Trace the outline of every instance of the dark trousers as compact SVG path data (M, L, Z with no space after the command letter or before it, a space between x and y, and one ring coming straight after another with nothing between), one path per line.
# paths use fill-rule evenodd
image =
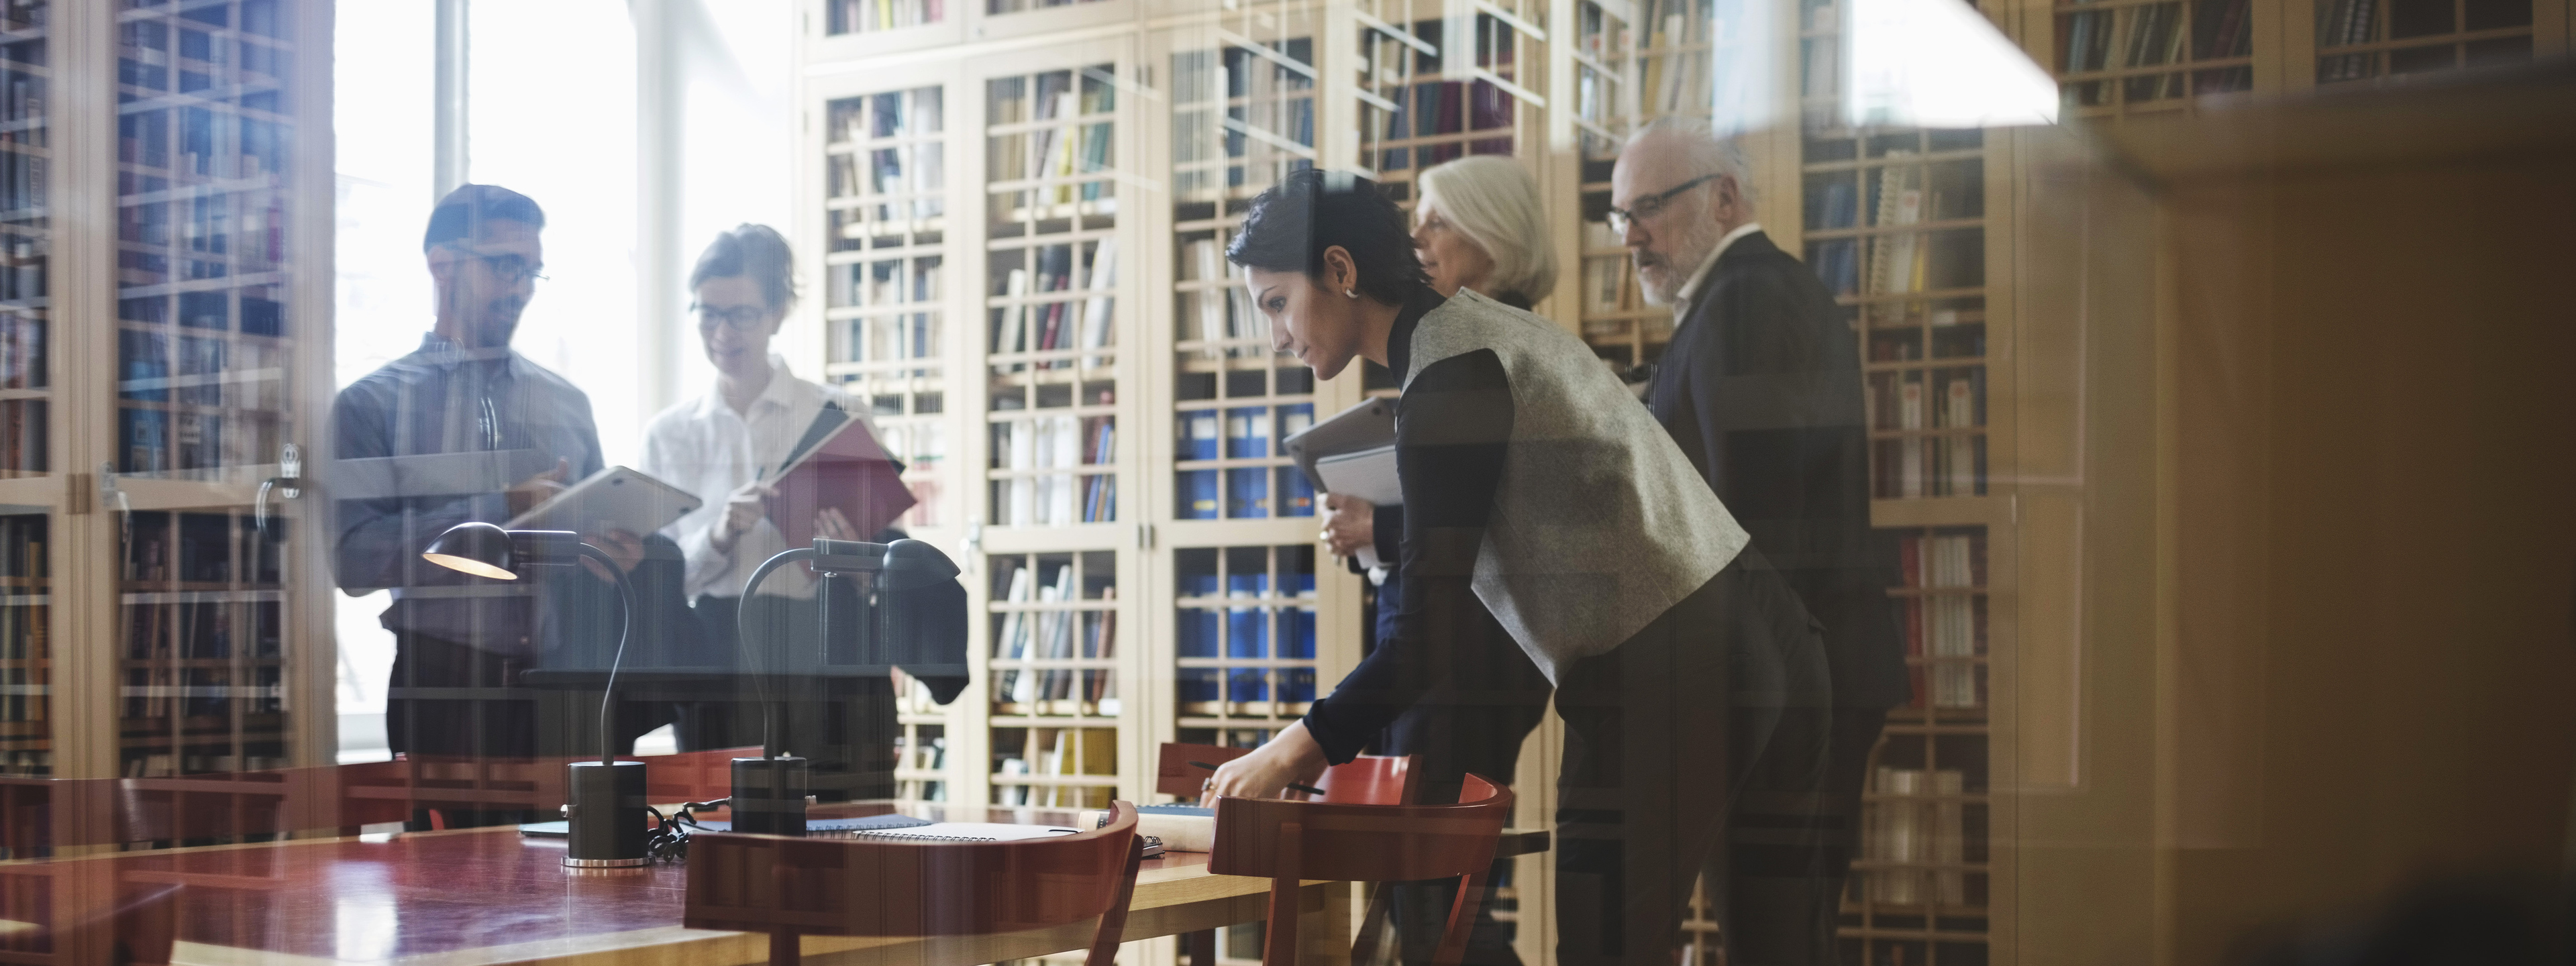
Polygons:
M1508 785L1513 781L1523 742L1545 715L1551 687L1545 676L1503 629L1486 614L1481 633L1462 636L1476 651L1462 655L1450 678L1397 719L1385 734L1384 753L1414 756L1418 801L1428 804L1456 803L1463 775L1474 774ZM1443 934L1460 881L1456 878L1388 884L1389 916L1396 933L1400 963L1429 963ZM1486 895L1474 920L1463 959L1465 966L1520 966L1509 929L1495 918L1492 895ZM1512 859L1497 860L1488 882L1508 881ZM1392 576L1380 590L1398 585Z
M387 735L391 751L414 755L489 758L534 758L538 749L536 693L517 687L518 675L533 665L529 660L420 634L398 631L387 702Z
M824 800L892 798L896 790L892 775L898 760L895 744L900 735L891 680L882 676L838 681L827 693L820 680L789 680L772 698L778 705L778 738L784 751L808 758L814 771L815 793ZM814 602L761 594L753 598L748 640L739 637L741 598L702 596L694 604L696 619L706 631L698 661L710 664L730 663L745 669L782 666L789 649L810 654L818 645L819 609ZM763 743L765 709L760 695L746 687L731 700L683 701L670 705L681 751L760 747ZM856 596L846 590L847 581L834 600L837 637L847 639L859 618ZM761 648L757 655L743 655L744 648Z
M546 748L540 743L540 692L518 686L519 674L533 666L532 661L426 635L398 631L388 694L386 726L390 751L416 757L527 760L541 755L596 754L596 745L585 742L582 748ZM615 724L619 748L630 751L636 738L668 721L667 710L642 703L620 703ZM531 814L517 809L491 812L441 809L448 828L528 822ZM596 720L597 705L575 701L562 705L562 714L581 720L560 722L568 734ZM426 814L416 814L414 823L428 828Z
M1830 898L1825 782L1830 726L1830 686L1820 628L1758 552L1748 549L1707 584L1609 653L1576 661L1562 671L1556 701L1569 735L1560 781L1556 884L1559 962L1568 966L1616 963L1670 966L1687 902L1705 864L1730 966L1831 963L1831 918L1815 913L1819 895Z

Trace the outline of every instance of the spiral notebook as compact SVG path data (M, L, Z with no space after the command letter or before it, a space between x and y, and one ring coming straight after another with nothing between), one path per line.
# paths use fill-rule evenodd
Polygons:
M994 823L940 822L905 828L864 830L848 833L854 837L868 839L956 842L991 842L1032 840L1079 834L1079 829L1057 826Z

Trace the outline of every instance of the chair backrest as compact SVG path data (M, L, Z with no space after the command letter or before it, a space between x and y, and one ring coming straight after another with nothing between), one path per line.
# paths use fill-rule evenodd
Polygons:
M1116 800L1109 824L1081 834L1036 840L996 842L911 842L899 840L794 838L759 835L704 833L690 837L684 920L689 928L792 934L892 937L981 935L1059 926L1095 917L1103 920L1094 948L1096 966L1107 966L1100 943L1114 956L1140 858L1135 805Z
M1351 762L1329 768L1316 787L1325 789L1324 801L1357 804L1395 805L1412 802L1415 785L1411 756L1361 756ZM1196 800L1210 771L1190 765L1193 761L1219 765L1250 753L1250 749L1166 742L1160 746L1155 791Z
M1384 805L1227 798L1217 800L1215 836L1208 867L1211 873L1269 878L1292 866L1301 878L1361 881L1411 881L1481 873L1490 866L1499 836L1510 814L1513 798L1510 790L1473 774L1465 776L1459 805ZM1292 823L1299 827L1296 836L1283 835L1283 827ZM1286 845L1296 842L1293 856Z

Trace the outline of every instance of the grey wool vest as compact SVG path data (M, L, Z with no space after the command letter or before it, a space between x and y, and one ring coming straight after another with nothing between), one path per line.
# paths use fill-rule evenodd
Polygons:
M1412 335L1406 383L1434 362L1484 348L1495 352L1510 382L1514 415L1506 462L1474 568L1472 586L1487 608L1553 682L1575 661L1611 651L1710 580L1750 542L1747 535L1651 414L1583 343L1551 321L1463 290L1420 319Z

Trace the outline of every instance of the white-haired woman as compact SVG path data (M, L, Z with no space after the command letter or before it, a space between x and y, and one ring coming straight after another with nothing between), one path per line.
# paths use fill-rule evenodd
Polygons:
M1520 164L1499 156L1472 156L1432 167L1419 174L1412 241L1432 288L1445 298L1467 289L1523 311L1550 294L1555 284L1556 267L1537 184ZM1387 754L1413 755L1425 801L1453 801L1462 774L1472 773L1510 783L1525 739L1543 717L1551 688L1544 674L1493 620L1481 610L1472 617L1486 627L1461 639L1470 642L1439 685L1388 727L1382 748ZM1381 561L1397 562L1404 521L1402 506L1376 507L1362 499L1328 495L1327 541L1344 557L1373 544ZM1393 913L1405 963L1430 959L1455 889L1455 882L1399 884L1392 892ZM1510 941L1488 906L1481 909L1465 960L1466 966L1517 966ZM1391 640L1403 591L1400 567L1383 569L1376 616L1377 640Z

